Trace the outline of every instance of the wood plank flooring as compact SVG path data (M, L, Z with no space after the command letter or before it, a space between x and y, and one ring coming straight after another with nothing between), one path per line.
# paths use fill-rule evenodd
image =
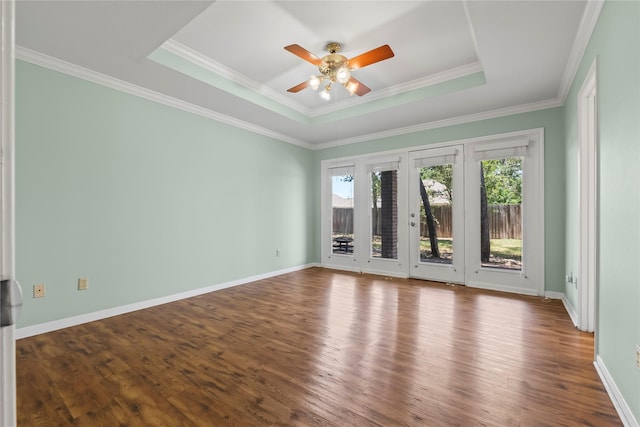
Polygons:
M362 426L614 426L622 425L593 367L593 335L576 331L560 302L413 280L393 279L313 268L177 302L24 339L17 341L18 420L20 426Z

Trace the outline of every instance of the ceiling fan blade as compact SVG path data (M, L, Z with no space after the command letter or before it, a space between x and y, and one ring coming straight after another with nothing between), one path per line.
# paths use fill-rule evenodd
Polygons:
M319 67L322 62L322 60L307 50L297 44L293 44L288 46L284 47L284 49L290 52L308 62Z
M374 63L391 58L395 55L389 45L384 45L357 56L349 60L349 68L353 70L365 67Z
M307 80L287 90L289 92L296 93L304 89L309 86L309 80Z
M371 91L371 89L353 77L351 77L347 86L353 84L357 85L357 89L353 92L359 96L362 96L366 94Z

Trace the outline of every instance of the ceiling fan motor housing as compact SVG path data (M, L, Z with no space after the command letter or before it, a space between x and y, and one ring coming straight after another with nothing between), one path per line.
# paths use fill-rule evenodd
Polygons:
M337 53L340 50L341 46L339 43L329 43L327 46L327 50L329 51L329 55L327 55L322 58L322 62L319 67L319 71L324 75L328 77L332 81L336 81L337 74L340 69L344 68L348 69L348 59L344 56Z
M347 67L348 63L348 59L344 56L339 54L329 54L322 58L322 62L320 66L319 65L319 70L322 74L330 77L334 77L340 68Z

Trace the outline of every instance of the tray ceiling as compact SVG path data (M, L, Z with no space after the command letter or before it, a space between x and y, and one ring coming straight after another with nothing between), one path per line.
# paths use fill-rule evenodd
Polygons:
M64 2L53 0L16 3L16 37L19 58L46 65L58 63L58 69L78 67L86 75L95 74L166 98L232 124L311 148L360 141L439 125L561 105L600 9L585 1L283 1L121 1ZM372 89L367 96L351 96L341 87L333 87L331 101L324 101L310 87L296 94L285 90L318 73L314 66L282 49L295 42L321 58L329 41L343 44L342 54L349 58L388 43L396 56L353 72L354 76Z

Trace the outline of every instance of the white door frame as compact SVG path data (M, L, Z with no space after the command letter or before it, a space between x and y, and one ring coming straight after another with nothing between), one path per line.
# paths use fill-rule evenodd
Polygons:
M442 147L422 149L409 152L409 189L410 193L409 200L409 219L410 232L409 239L410 248L409 259L409 276L422 279L450 283L465 284L465 216L464 175L464 148L461 144ZM419 186L419 169L423 166L434 166L452 164L453 168L452 193L455 199L452 204L452 241L453 259L451 264L427 262L421 261L420 252L420 209L422 205ZM416 162L423 163L422 166L416 166Z
M366 236L366 244L362 245L361 258L361 272L396 277L406 277L407 246L400 243L407 240L407 229L404 220L406 216L407 205L405 188L407 179L406 156L403 152L383 155L365 157L362 162L366 173L360 181L367 188L363 190L367 195L366 199L361 198L362 205L360 212L367 212L367 221L360 220L362 237ZM397 218L397 259L388 259L372 256L372 212L371 208L372 192L371 194L372 184L371 180L372 170L385 165L389 168L397 169L397 192L396 196Z
M465 145L466 227L466 286L531 295L543 296L545 292L545 269L544 257L545 253L544 222L544 130L540 128L504 134L478 139ZM490 158L512 157L511 151L517 152L523 150L523 170L524 178L522 191L523 207L523 237L522 270L514 270L490 268L483 267L480 261L480 245L481 239L479 227L480 209L480 193L479 188L480 160L485 154Z
M590 332L594 332L596 327L597 286L598 280L598 204L598 149L596 100L597 86L597 60L594 61L578 94L578 128L579 150L579 236L578 299L579 329Z
M398 242L405 242L408 238L405 220L406 215L407 195L405 177L408 171L406 165L406 150L394 150L366 155L323 160L321 164L321 263L323 267L363 273L369 273L394 277L408 277L406 271L408 263L404 260L408 258L408 247L398 246L398 259L380 259L371 257L371 232L370 213L371 183L368 167L382 163L399 162L398 177ZM332 235L332 170L342 170L347 168L351 169L355 176L354 187L354 239L353 252L347 253L333 253Z
M0 22L1 26L0 41L2 51L0 58L0 138L1 145L0 160L0 231L2 235L0 245L0 275L3 280L15 280L15 269L14 176L14 62L15 43L14 39L15 5L13 0L0 1ZM15 362L15 325L0 327L0 426L16 426L16 385Z
M472 246L479 249L480 243L469 242L465 231L465 281L466 286L542 296L545 294L544 150L544 128L534 128L525 130L432 144L369 154L322 160L321 165L321 263L322 267L403 277L410 277L412 264L408 262L409 251L405 251L405 260L399 255L398 265L406 265L406 269L382 271L378 268L370 270L366 255L369 223L365 221L368 208L369 182L363 178L366 174L366 164L371 162L373 157L392 156L401 156L400 170L401 176L410 177L408 161L410 153L421 150L429 150L462 145L465 151L472 149L472 153L494 149L499 150L503 146L517 145L525 140L528 154L524 165L528 179L524 189L523 198L527 200L525 205L535 207L524 213L528 246L523 255L523 263L526 269L521 271L500 271L481 267L478 256L466 250ZM356 177L355 190L355 210L354 215L361 225L356 226L355 246L352 254L336 255L332 254L331 223L332 223L330 169L350 166L354 168ZM398 225L400 241L404 240L409 248L410 212L405 211L406 222L400 219ZM403 178L399 183L398 192L409 192L409 186ZM477 189L468 189L464 192L470 192L479 196ZM477 258L477 262L475 266L468 260ZM465 225L465 230L476 224ZM471 153L464 158L473 159ZM408 194L405 199L408 205L409 201ZM403 215L399 208L399 219ZM469 207L465 201L465 211ZM399 204L404 204L399 197ZM478 162L467 162L472 165ZM404 227L406 231L399 232ZM505 279L509 285L504 285Z

